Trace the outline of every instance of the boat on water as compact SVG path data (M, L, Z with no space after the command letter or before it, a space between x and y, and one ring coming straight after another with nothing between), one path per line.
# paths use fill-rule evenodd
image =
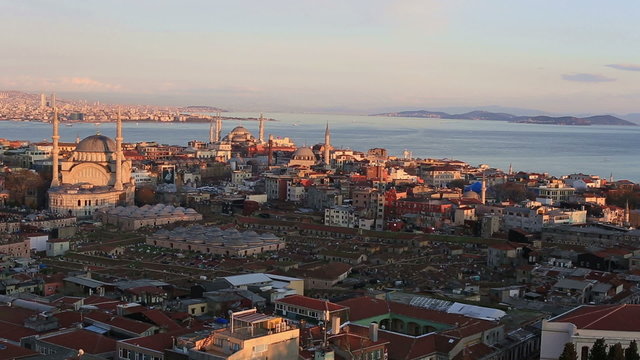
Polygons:
M70 127L72 127L74 125L70 123L66 123L63 125Z

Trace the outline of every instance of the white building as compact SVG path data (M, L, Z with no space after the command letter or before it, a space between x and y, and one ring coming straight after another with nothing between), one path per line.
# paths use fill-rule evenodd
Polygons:
M60 256L64 255L70 249L70 244L69 240L65 239L49 239L46 243L46 252L47 256L51 257Z
M640 339L640 322L636 319L640 319L640 305L634 304L624 304L620 305L608 305L592 306L584 305L549 320L543 320L540 360L555 360L559 358L566 343L573 343L575 347L580 360L587 360L589 351L597 339L604 338L607 345L621 344L623 348L627 348L631 341Z
M353 228L358 227L359 223L358 215L353 207L344 205L339 205L329 208L325 209L324 222L325 225L330 226L346 227Z

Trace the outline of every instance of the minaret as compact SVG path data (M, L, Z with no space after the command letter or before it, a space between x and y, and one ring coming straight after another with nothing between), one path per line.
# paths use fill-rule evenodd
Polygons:
M259 123L259 143L262 144L264 143L264 118L262 113L260 114Z
M509 168L508 175L512 175L513 174L513 170L512 165L510 162Z
M53 132L52 139L53 143L52 150L52 176L51 187L56 187L60 185L59 176L59 144L58 144L60 136L59 135L59 124L57 108L54 108L53 127Z
M217 141L222 141L222 135L221 137L222 131L222 120L220 114L220 112L218 112L216 121L217 123L216 127L217 133L215 139Z
M624 215L624 226L629 226L630 222L630 215L629 202L627 199Z
M485 179L485 175L484 171L482 175L481 192L481 200L482 204L485 204L486 202L486 184Z
M328 121L327 123L325 133L324 150L323 159L326 165L329 166L330 164L330 133Z
M116 177L114 187L115 190L123 190L122 177L122 163L123 159L122 146L122 142L123 138L122 133L122 123L121 119L120 108L118 108L117 122L116 141Z
M213 143L215 140L214 120L214 119L212 116L210 123L209 136L209 143Z

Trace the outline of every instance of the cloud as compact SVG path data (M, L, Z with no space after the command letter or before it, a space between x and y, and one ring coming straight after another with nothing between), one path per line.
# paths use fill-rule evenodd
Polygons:
M605 66L619 70L630 71L640 71L640 65L636 64L607 64L609 65L605 65Z
M562 77L563 79L568 81L583 82L608 82L615 81L616 79L597 74L581 73L573 73L571 74L563 74Z
M87 77L73 77L69 78L63 78L60 82L62 86L68 86L80 90L88 90L113 91L122 89L120 85L112 84L101 82L91 78Z
M24 76L16 78L0 78L0 85L4 87L17 90L36 91L63 91L72 92L76 91L97 92L114 92L122 90L122 86L117 84L113 84L99 81L89 77L71 77L49 78L39 77Z

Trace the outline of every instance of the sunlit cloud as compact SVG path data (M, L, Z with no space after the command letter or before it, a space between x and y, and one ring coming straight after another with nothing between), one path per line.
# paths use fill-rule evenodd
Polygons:
M636 64L607 64L609 65L604 65L606 66L614 69L628 71L640 71L640 65Z
M578 82L608 82L615 81L616 79L597 74L583 73L575 73L571 74L563 74L562 77L564 80Z
M72 77L50 78L44 78L26 76L17 78L0 78L0 87L22 90L31 90L38 91L42 90L51 91L73 91L102 92L113 92L120 91L124 88L121 85L104 82L88 77Z

